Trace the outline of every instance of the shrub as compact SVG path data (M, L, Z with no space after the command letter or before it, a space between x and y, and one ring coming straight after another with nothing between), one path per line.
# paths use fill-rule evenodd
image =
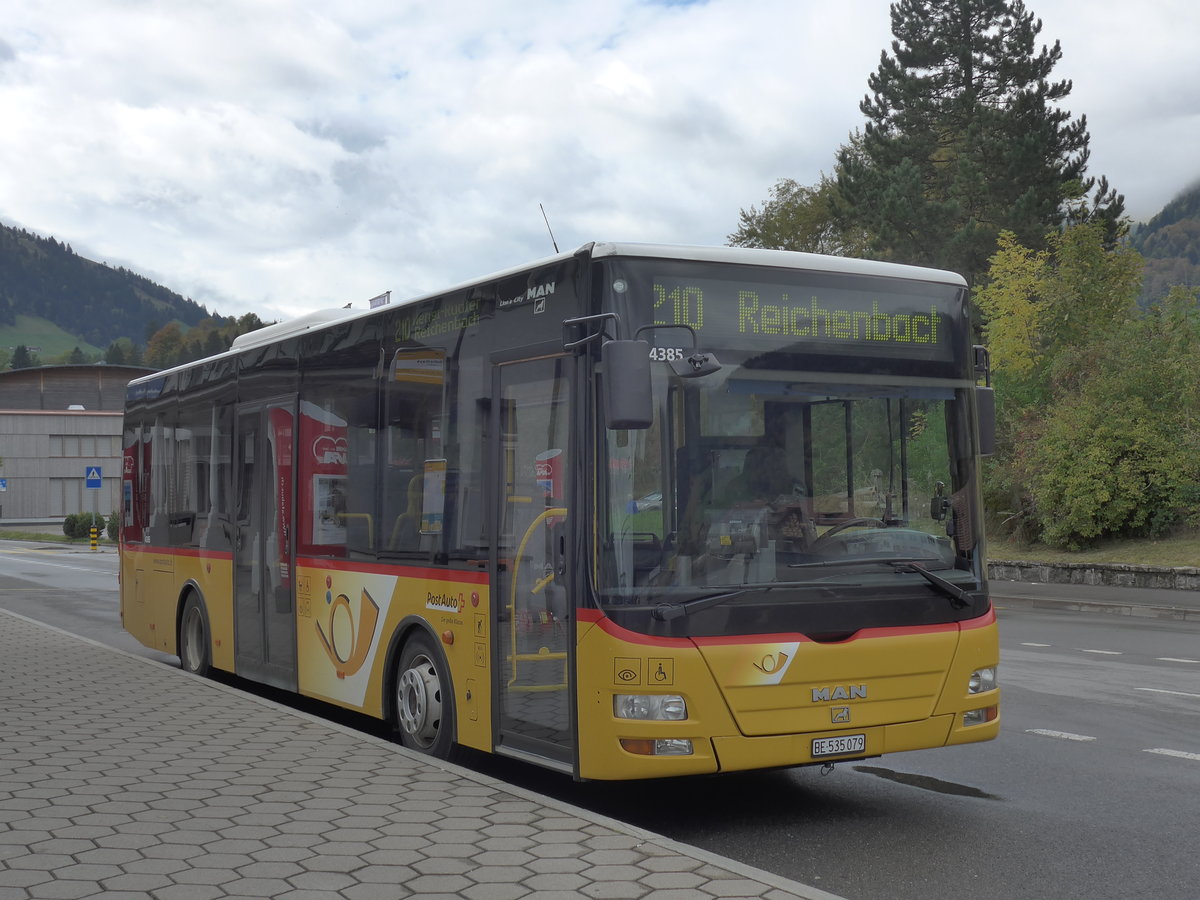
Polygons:
M1032 490L1044 540L1054 546L1077 550L1105 537L1158 537L1177 523L1188 521L1188 504L1196 494L1197 469L1193 451L1174 416L1151 409L1136 396L1103 403L1082 396L1062 402L1052 408L1045 433L1034 451L1037 473Z

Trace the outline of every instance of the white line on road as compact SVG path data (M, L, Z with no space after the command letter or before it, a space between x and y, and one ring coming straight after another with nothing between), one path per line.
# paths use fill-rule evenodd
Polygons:
M1095 741L1096 737L1082 735L1046 729L1027 729L1026 733L1033 734L1067 740L1085 742Z
M86 566L81 566L50 562L44 560L32 559L22 556L19 562L42 566L95 573L100 574L115 574L113 570Z
M1144 752L1173 757L1186 759L1200 761L1200 753L1194 753L1161 748L1153 748L1151 749L1145 749Z
M1200 694L1162 689L1146 688L1135 688L1135 690L1141 691L1180 696L1200 698Z
M1053 645L1043 643L1027 642L1022 642L1022 646L1045 648L1051 647Z
M1160 657L1155 660L1169 662L1193 664L1200 664L1200 660L1194 659L1180 658Z
M1097 649L1074 648L1079 652L1108 655L1123 655L1122 651L1117 651Z

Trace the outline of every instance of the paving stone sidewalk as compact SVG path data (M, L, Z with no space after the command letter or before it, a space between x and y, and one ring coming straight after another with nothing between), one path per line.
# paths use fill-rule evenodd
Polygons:
M413 897L482 900L585 897L660 900L703 897L838 900L826 893L448 764L434 763L392 744L0 610L0 900L35 898L156 898L160 900L255 898L378 900Z

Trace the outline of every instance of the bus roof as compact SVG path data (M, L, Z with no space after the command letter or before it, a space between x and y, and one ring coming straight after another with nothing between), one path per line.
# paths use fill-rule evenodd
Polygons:
M135 379L131 384L160 377L168 373L186 369L204 362L338 323L417 303L451 292L497 280L575 257L588 257L595 259L622 257L661 259L766 266L818 272L898 278L942 284L965 288L967 284L961 275L949 271L893 263L792 251L727 247L713 247L624 242L595 242L582 245L579 249L547 257L374 309L320 309L237 337L228 351Z
M966 287L965 279L960 275L950 271L893 263L792 251L727 247L713 247L628 243L595 243L590 253L593 258L626 256L766 266L822 272L879 276L931 282Z

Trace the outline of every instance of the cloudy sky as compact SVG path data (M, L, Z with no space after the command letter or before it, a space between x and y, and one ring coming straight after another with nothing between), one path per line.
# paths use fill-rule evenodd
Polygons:
M832 170L835 151L864 120L857 106L891 36L887 0L289 0L0 0L0 223L58 237L84 256L133 269L225 315L254 311L272 320L393 291L394 301L548 255L552 249L539 204L544 205L560 249L572 249L592 239L721 244L736 227L740 208L761 204L778 178L811 184ZM1063 57L1054 75L1075 83L1066 108L1088 117L1092 175L1107 174L1135 219L1145 220L1200 177L1200 5L1191 0L1026 0L1044 23L1043 42L1062 41Z

